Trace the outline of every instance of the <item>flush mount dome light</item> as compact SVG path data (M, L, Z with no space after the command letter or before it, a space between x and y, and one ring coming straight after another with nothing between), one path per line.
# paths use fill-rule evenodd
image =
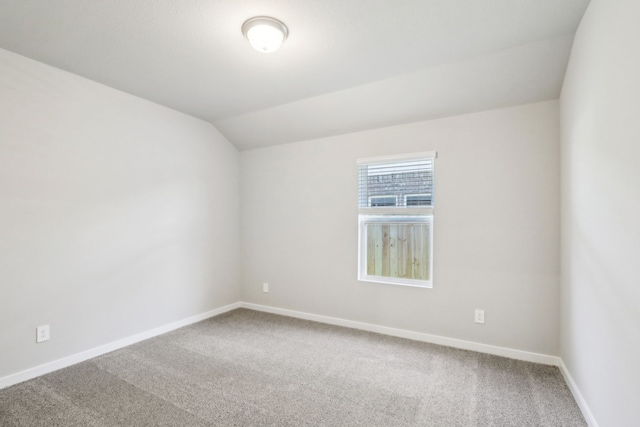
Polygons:
M262 16L251 18L242 24L242 31L244 35L249 41L253 48L263 53L270 53L277 50L288 36L288 30L284 23L276 19Z

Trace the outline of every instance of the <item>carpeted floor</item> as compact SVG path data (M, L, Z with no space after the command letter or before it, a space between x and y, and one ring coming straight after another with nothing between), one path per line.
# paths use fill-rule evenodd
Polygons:
M558 369L499 357L247 310L239 309L0 391L0 426L9 426L297 426L361 426L365 427L438 426L587 426Z

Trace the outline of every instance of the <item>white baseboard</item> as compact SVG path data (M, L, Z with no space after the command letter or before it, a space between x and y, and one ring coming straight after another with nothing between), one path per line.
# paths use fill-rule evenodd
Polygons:
M398 337L484 353L536 363L558 366L567 384L590 427L599 427L585 400L561 358L554 356L513 349L434 335L326 316L244 302L237 302L166 325L60 359L0 378L0 389L61 369L136 343L241 307L253 310L276 314L328 324L373 332Z
M239 302L228 305L178 321L113 342L66 357L13 374L0 378L0 389L29 380L42 375L73 365L127 346L171 331L238 308L242 305Z
M563 376L579 407L589 427L599 427L587 403L572 377L566 366L561 358L559 367Z
M241 307L249 309L329 324L362 330L419 341L495 355L530 362L548 365L559 366L561 361L559 357L496 346L417 332L354 321L296 311L251 303L241 302Z

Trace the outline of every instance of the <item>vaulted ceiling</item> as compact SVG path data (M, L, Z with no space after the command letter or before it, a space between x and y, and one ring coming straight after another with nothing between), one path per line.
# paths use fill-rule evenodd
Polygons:
M254 148L439 117L558 98L574 34L589 0L155 0L3 0L0 4L0 47L211 122L239 149ZM273 16L285 22L291 33L281 49L274 54L262 54L252 49L240 31L243 21L257 15Z

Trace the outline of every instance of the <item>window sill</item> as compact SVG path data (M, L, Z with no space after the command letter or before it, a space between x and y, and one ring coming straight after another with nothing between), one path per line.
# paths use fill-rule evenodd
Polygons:
M358 281L363 282L368 282L388 284L392 285L428 289L432 289L433 285L432 281L421 281L406 279L396 279L377 276L364 276L362 277L358 277Z

